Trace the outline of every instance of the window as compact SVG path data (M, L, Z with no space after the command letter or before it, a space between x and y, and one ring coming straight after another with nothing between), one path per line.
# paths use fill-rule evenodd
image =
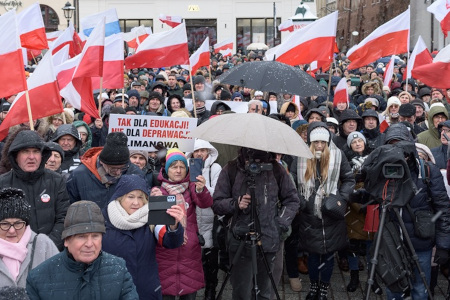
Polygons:
M46 32L58 31L58 25L60 24L58 15L57 14L52 8L46 5L41 4L40 7L42 15L44 22Z
M263 43L271 47L273 46L274 42L274 29L273 18L256 18L254 19L237 19L236 45L237 49L245 50L247 46L253 43ZM277 35L275 39L275 45L279 45L281 41L280 37L280 33L276 27ZM277 25L281 24L281 19L277 18Z
M147 19L122 19L123 20L119 20L120 27L123 33L124 32L130 32L132 28L141 26L142 24L143 26L152 28L152 32L153 30L153 20Z
M209 36L210 45L213 45L217 43L217 19L185 19L186 28L188 40L188 47L191 54L198 49L201 45L207 36Z

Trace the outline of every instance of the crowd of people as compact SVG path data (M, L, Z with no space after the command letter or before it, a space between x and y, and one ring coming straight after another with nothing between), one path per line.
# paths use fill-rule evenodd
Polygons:
M411 179L418 192L408 200L412 212L429 211L435 215L433 236L418 236L414 216L404 211L402 217L430 289L428 292L415 268L410 291L398 295L376 279L371 289L377 294L386 294L388 299L424 299L436 288L438 271L449 272L448 259L450 252L450 207L447 171L448 145L450 138L450 91L427 86L411 78L405 81L406 61L398 60L390 86L383 86L383 63L376 63L353 70L346 69L349 61L340 53L328 74L319 71L312 75L329 95L306 97L223 84L216 79L243 62L263 60L262 53L254 52L247 55L236 54L228 58L213 54L209 68L202 68L192 75L180 66L165 68L124 70L124 89L99 91L94 96L101 110L101 119L76 110L63 99L64 112L34 121L34 131L26 123L11 127L7 138L1 143L0 178L0 294L35 299L85 298L90 299L196 299L198 291L204 288L204 299L215 299L218 292L218 270L230 273L233 299L249 300L255 292L259 299L276 299L269 275L273 275L275 286L279 283L285 265L291 289L297 293L303 289L298 273L309 274L308 300L327 299L336 256L339 268L351 274L346 290L354 293L360 285L359 274L369 269L362 258L367 257L379 225L379 204L369 202L374 193L365 187L368 176L364 164L373 151L384 145L402 148ZM109 132L109 117L118 114L197 118L197 125L233 112L234 102L241 102L249 113L256 113L286 123L286 130L295 130L314 155L310 159L196 139L192 151L184 153L177 148L129 150L124 132ZM173 218L173 224L149 225L149 204L155 196L174 196L176 200L166 213ZM334 103L334 91L341 78L347 78L349 101ZM202 175L190 179L189 158L200 158L203 162ZM15 95L2 99L0 121L4 119L14 99ZM271 166L254 174L249 169L251 161ZM254 233L262 243L255 257Z

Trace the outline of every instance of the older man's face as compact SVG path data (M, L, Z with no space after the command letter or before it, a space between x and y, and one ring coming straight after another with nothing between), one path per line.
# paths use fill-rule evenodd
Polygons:
M72 236L66 238L64 242L64 246L68 248L68 252L72 255L75 261L80 262L87 264L91 263L98 257L101 250L102 242L102 233L84 233L82 234L76 234Z
M39 167L41 163L42 159L42 155L40 150L36 148L26 148L19 150L19 151L16 158L16 161L20 169L21 169L25 172L32 172L36 171Z
M248 113L257 113L262 114L262 107L254 103L252 104L251 104L249 108Z

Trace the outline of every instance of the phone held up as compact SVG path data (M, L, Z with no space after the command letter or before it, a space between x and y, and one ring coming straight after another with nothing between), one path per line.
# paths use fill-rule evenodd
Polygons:
M198 181L196 178L197 176L202 175L202 170L204 166L204 163L202 159L200 158L191 158L190 157L189 162L190 182L196 182Z

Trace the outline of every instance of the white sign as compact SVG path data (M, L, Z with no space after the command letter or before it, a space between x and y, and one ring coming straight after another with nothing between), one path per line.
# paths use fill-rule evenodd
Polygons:
M124 132L128 138L128 148L131 150L144 150L150 152L157 151L156 146L167 148L178 148L184 152L192 152L194 148L194 140L186 135L197 126L197 118L183 118L137 115L111 114L109 120L109 133L119 131Z

